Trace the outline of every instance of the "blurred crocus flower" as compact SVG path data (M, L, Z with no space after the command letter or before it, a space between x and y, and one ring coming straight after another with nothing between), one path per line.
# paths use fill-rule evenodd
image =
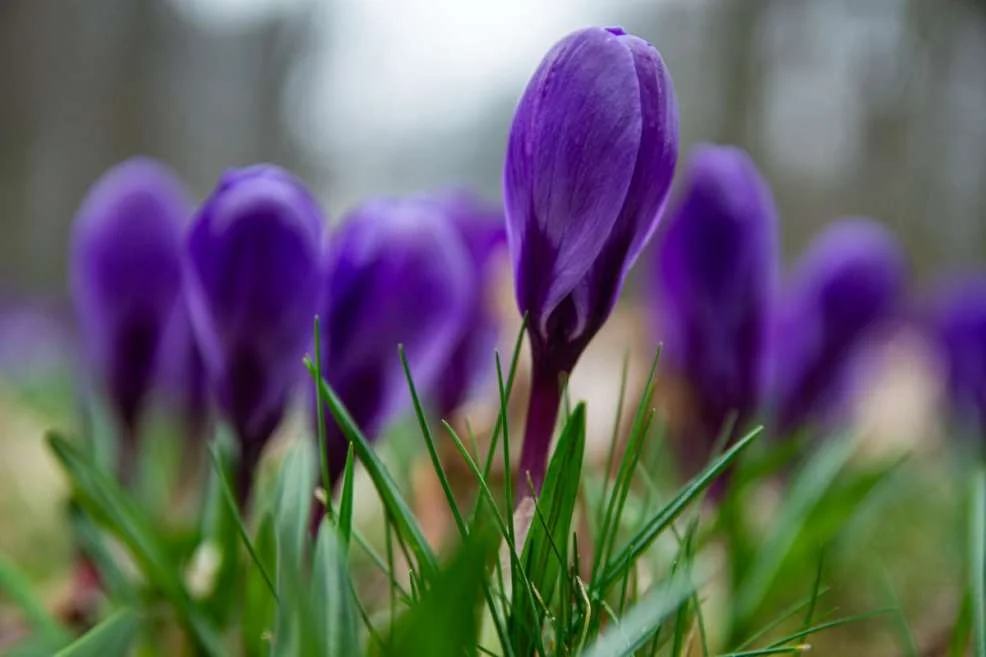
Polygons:
M537 491L541 486L561 392L561 378L571 372L584 349L611 313L627 273L657 225L673 175L678 151L678 113L671 78L656 48L618 28L588 28L565 37L544 57L518 104L509 136L504 175L504 192L510 250L514 266L517 303L526 316L533 360L531 396L520 464L521 482L528 472Z
M439 417L447 418L477 390L494 372L494 353L498 338L497 320L490 307L491 287L493 283L493 260L496 253L507 244L503 211L482 202L479 198L467 193L456 193L437 200L446 208L449 218L463 239L469 256L474 283L464 326L451 351L445 368L437 378L434 395Z
M986 275L959 278L941 283L936 291L925 319L932 345L939 353L952 412L961 427L967 430L981 432L986 426Z
M126 475L130 456L135 445L138 422L155 375L158 355L166 327L181 293L181 240L183 227L191 212L191 203L181 182L162 163L139 157L113 167L102 176L89 191L76 216L70 246L70 283L86 360L103 387L123 430L120 448L121 475Z
M460 335L475 290L468 254L443 205L424 198L371 200L349 213L333 235L325 275L322 300L319 306L322 376L337 393L358 426L369 439L375 439L388 422L410 405L408 386L397 351L399 344L403 345L417 392L428 399L448 360L451 347ZM330 414L326 414L328 461L332 483L336 482L344 467L347 443Z
M318 299L324 220L315 200L301 182L291 174L275 166L259 165L226 172L196 215L187 243L186 277L188 310L217 404L237 434L241 450L237 481L241 504L248 499L253 474L264 445L281 420L291 387L304 378L303 356L311 341L316 303Z
M761 395L770 304L775 292L779 257L777 215L771 192L749 156L738 148L706 145L695 148L690 157L682 197L662 228L654 254L655 314L659 340L663 343L662 361L688 389L691 402L688 422L676 443L685 468L691 472L705 464L720 432L732 417L738 430L758 408Z
M177 413L179 422L187 440L194 444L205 438L209 421L209 388L202 354L194 335L184 298L177 304L166 331L161 351L157 390L157 395L168 412Z
M854 359L877 331L900 317L907 278L907 258L893 235L877 222L865 219L845 219L832 224L813 241L781 295L772 332L771 401L775 415L775 430L784 435L818 418L819 413L831 413Z

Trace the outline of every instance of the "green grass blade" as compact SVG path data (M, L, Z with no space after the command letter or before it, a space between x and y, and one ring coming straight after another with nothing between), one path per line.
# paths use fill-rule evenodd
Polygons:
M325 400L319 382L323 379L321 369L322 360L321 356L320 333L320 318L316 315L314 319L314 370L312 374L315 386L316 400L316 421L317 441L319 452L319 459L322 489L326 492L325 509L327 515L331 518L333 513L332 504L332 487L329 475L330 471L328 459L327 438L325 414Z
M757 554L738 592L735 609L738 627L742 628L759 607L768 593L788 554L812 512L848 461L855 447L854 441L848 438L832 439L824 444L819 451L810 458L789 489L772 531Z
M68 476L77 501L102 525L126 546L148 581L161 590L175 608L186 629L206 654L218 655L223 653L221 640L215 629L205 618L201 610L189 597L181 577L181 569L173 561L146 517L105 473L91 462L85 454L56 434L49 432L47 439L51 451Z
M410 393L414 409L419 425L434 471L437 475L448 505L460 535L465 537L466 527L453 493L447 476L441 464L435 444L435 440L416 389L403 345L398 345L400 359Z
M233 492L224 471L214 443L210 443L208 447L216 476L229 512L235 520L240 537L251 559L258 570L272 595L277 599L276 587L270 574L260 559L239 513Z
M448 564L436 575L430 588L396 623L393 646L386 654L396 657L423 655L430 657L459 657L476 654L480 623L479 607L480 600L497 543L493 533L480 530L470 534Z
M407 542L417 561L417 569L426 582L437 572L437 561L414 516L393 479L349 414L342 402L323 380L318 382L322 394L330 411L370 477L385 508L398 527L403 540ZM314 374L314 367L309 360L308 367Z
M137 635L139 627L139 620L137 614L129 609L122 609L111 616L96 626L79 639L57 653L55 657L122 657L128 654Z
M41 601L37 599L32 590L30 582L10 560L0 553L0 589L23 613L28 622L37 634L44 637L46 641L55 644L63 644L68 642L71 636L45 608Z
M593 578L592 589L598 584L596 577L602 573L601 566L609 557L620 523L622 508L641 454L644 440L648 433L653 412L650 408L654 391L656 372L660 355L659 348L652 362L643 392L638 403L627 444L606 510L596 543L592 568Z
M585 444L585 403L580 403L569 418L550 461L541 493L539 497L520 560L526 577L545 606L550 606L560 577L567 568L567 546L580 484ZM538 608L529 606L529 599L519 588L515 588L512 604L511 629L518 627L540 628L545 618ZM515 638L515 652L520 655L531 654L535 643L523 632L511 632Z
M584 654L584 657L630 657L640 648L645 645L658 630L663 622L676 613L679 607L687 602L694 592L694 588L688 577L679 575L658 585L647 595L643 598L618 622L613 623L590 647Z
M346 559L346 551L331 523L323 523L320 529L313 557L311 602L308 609L313 618L312 627L315 631L314 644L318 646L317 654L323 657L334 657L342 655L356 655L360 653L359 618L353 595Z
M986 467L980 465L974 473L971 490L969 527L970 531L969 555L970 563L969 567L972 620L972 643L974 657L986 657Z
M303 654L312 647L305 633L305 615L307 611L307 588L304 583L303 572L308 543L307 538L315 485L315 456L309 441L299 441L289 451L281 467L275 500L274 527L276 540L277 615L272 654L276 657Z
M778 640L766 647L769 648L778 648L821 632L848 624L860 622L893 613L894 609L883 608L864 613L849 616L819 624L804 629Z
M347 551L350 545L353 533L354 484L354 462L355 456L352 444L348 445L345 467L343 475L339 514L339 528L340 538Z
M759 427L740 440L690 482L663 508L640 529L608 563L598 585L599 591L603 591L612 583L619 580L627 570L661 533L666 530L691 502L695 500L713 481L733 463L761 432Z

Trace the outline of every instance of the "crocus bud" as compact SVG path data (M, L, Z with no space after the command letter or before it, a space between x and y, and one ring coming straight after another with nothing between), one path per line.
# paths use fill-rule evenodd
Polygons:
M350 212L334 234L327 263L322 299L319 307L320 325L321 371L364 434L372 441L395 415L408 408L410 394L397 349L403 344L417 392L427 399L447 362L450 347L460 334L473 292L474 283L466 250L441 205L422 198L373 200ZM344 468L347 443L331 416L326 414L328 461L333 484Z
M846 219L833 224L817 237L804 255L780 299L772 337L772 401L776 415L774 428L784 435L815 418L817 413L831 410L854 358L877 330L900 316L906 282L907 258L893 235L878 223L865 219Z
M199 445L206 435L209 421L209 391L202 354L194 335L184 298L176 306L167 329L161 351L158 384L158 395L167 410L178 414L181 428L188 443L192 445Z
M520 311L526 315L533 360L531 399L520 465L522 482L527 472L539 490L560 398L560 377L571 372L582 351L611 313L626 274L655 228L674 172L678 148L678 115L671 79L656 48L618 28L588 28L564 37L545 57L520 100L509 135L504 174L504 191L509 245L514 266L516 295ZM526 492L526 483L517 488Z
M181 242L183 226L191 213L191 203L180 181L166 166L146 158L135 158L111 168L90 189L75 218L69 256L70 284L86 359L104 390L121 426L120 463L122 477L128 473L139 419L154 376L159 350L166 326L181 293Z
M439 416L446 419L462 404L493 374L494 354L498 338L497 320L490 307L491 289L493 282L493 256L507 244L503 212L486 204L472 195L461 193L439 199L447 210L450 219L464 241L468 254L474 283L471 287L470 303L464 326L451 351L445 368L437 378L434 395Z
M704 145L696 148L690 156L682 197L662 228L657 248L652 251L657 333L663 344L662 365L687 387L692 404L683 434L676 437L676 447L688 472L704 465L726 423L734 417L734 428L740 430L760 404L770 303L775 292L779 256L777 215L771 192L749 156L739 148Z
M248 498L253 472L264 444L280 422L291 387L305 376L302 359L311 339L320 282L319 276L324 220L314 199L299 180L279 167L260 165L226 172L196 215L187 244L186 275L188 310L217 404L237 434L241 449L237 491L243 503Z
M952 414L960 427L968 431L981 432L986 428L986 276L981 274L941 283L931 303L926 322L932 344L939 352Z

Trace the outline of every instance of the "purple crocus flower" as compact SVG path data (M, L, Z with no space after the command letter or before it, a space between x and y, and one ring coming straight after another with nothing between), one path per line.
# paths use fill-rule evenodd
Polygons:
M777 430L783 435L814 419L818 412L831 410L853 358L878 329L900 316L906 283L907 258L893 235L878 223L865 219L844 219L831 225L814 240L800 262L779 302L773 336L773 369L771 391Z
M479 198L463 192L441 199L453 224L458 230L468 251L474 283L470 297L470 306L464 326L452 349L443 372L437 378L434 395L439 416L447 418L474 393L476 389L493 373L494 353L498 337L498 325L489 305L492 280L492 257L507 243L503 211L482 202Z
M311 340L318 291L324 221L316 202L298 178L284 170L267 164L227 171L195 217L187 243L186 280L188 309L216 402L238 436L241 452L237 484L241 503L248 499L253 473L263 446L282 418L290 388L304 376L302 358Z
M693 412L685 433L676 443L687 471L703 466L727 421L733 416L738 430L759 406L762 387L769 305L775 292L778 266L778 221L771 192L750 157L739 148L703 145L691 152L682 198L667 220L653 255L658 335L664 346L661 359L690 390Z
M159 395L166 408L177 413L186 438L191 443L197 443L207 435L209 420L209 391L203 356L194 335L184 298L176 306L165 335L160 358L160 370L158 383Z
M449 347L460 335L472 297L474 282L466 251L442 204L423 198L371 200L349 213L334 234L327 265L322 300L319 306L320 324L321 371L365 435L372 441L395 415L407 408L410 400L407 383L396 349L403 344L416 388L422 397L429 397L449 358ZM331 483L335 483L343 470L348 443L332 419L327 420L327 444Z
M531 396L520 464L521 481L528 472L537 490L541 486L561 392L561 377L570 373L584 349L611 313L627 273L657 225L673 175L678 151L678 115L671 79L656 48L618 28L588 28L564 37L545 57L520 100L509 135L504 174L504 191L509 245L514 266L517 303L526 316L533 360Z
M181 181L164 165L148 158L135 158L111 168L90 189L75 218L69 256L70 284L86 359L104 390L121 426L120 473L125 478L135 445L138 422L154 378L159 350L168 321L181 294L181 234L192 207Z
M933 298L926 318L929 337L940 352L951 409L961 426L967 429L981 432L986 425L986 274L955 279L941 283Z

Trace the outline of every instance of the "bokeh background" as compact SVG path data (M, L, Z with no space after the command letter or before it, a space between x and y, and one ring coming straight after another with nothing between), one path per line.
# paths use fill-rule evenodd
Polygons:
M293 168L311 184L334 217L365 196L467 182L496 198L507 127L516 99L544 52L563 34L585 24L620 23L659 46L674 76L680 104L683 146L704 140L739 144L751 152L773 186L782 214L785 251L789 261L820 224L840 214L868 214L884 220L901 234L920 272L968 265L984 258L986 188L986 3L980 0L505 0L490 2L432 0L2 0L0 11L0 285L8 293L44 294L58 300L65 294L65 248L69 223L86 188L106 167L137 152L159 157L172 165L202 196L225 167L269 160Z

